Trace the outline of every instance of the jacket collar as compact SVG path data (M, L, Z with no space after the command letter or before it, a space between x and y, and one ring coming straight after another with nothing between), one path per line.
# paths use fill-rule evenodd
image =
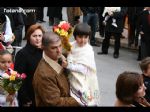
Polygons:
M37 48L29 43L28 41L25 47L28 49L29 52L34 54L36 52L41 51L42 53L42 49L38 48Z
M63 67L62 67L57 63L46 55L44 51L43 54L43 59L54 69L57 74L60 74L63 69Z

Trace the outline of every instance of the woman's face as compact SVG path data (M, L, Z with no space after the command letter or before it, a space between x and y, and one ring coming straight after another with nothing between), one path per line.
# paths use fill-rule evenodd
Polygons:
M37 29L31 34L30 39L30 44L38 48L41 48L42 41L43 33L40 29Z
M8 69L8 67L9 69L12 62L12 56L9 54L3 54L5 55L0 55L0 69L4 71L7 71Z
M145 92L146 88L144 84L144 82L139 88L137 92L135 93L135 97L144 97L145 96Z

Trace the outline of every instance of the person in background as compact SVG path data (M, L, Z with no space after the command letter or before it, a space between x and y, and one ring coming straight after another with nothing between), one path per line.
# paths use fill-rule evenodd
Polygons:
M99 33L102 38L104 38L104 30L105 26L103 24L104 17L102 16L104 9L104 7L98 7L98 13L99 27Z
M27 78L25 79L23 84L18 92L18 96L19 106L35 106L35 99L34 92L32 84L32 81L35 70L39 62L42 57L42 55L43 49L42 51L41 46L43 35L43 34L45 31L42 27L41 25L37 24L33 25L31 25L27 32L26 36L27 40L26 46L22 48L22 49L18 51L15 57L14 69L20 73L25 73L27 76Z
M12 33L11 22L9 18L5 13L4 15L3 9L4 8L0 7L0 49L8 49L12 54L13 50L11 44L14 40L15 38L14 34Z
M81 14L82 16L82 12L80 8L81 7L67 7L67 11L68 21L71 25L72 26L73 26L79 23L81 21L79 21Z
M59 24L59 23L62 19L62 7L48 7L47 15L49 18L49 25L51 26Z
M141 40L141 59L143 59L150 56L150 49L149 51L150 45L150 7L145 7L144 12L143 10L140 16L140 21L139 22L140 28L139 32L140 30Z
M36 17L37 22L41 23L42 22L46 22L43 20L44 16L44 7L37 7L37 16L36 14L37 19Z
M25 38L24 36L23 40L26 40L26 35L28 28L32 25L36 24L36 14L37 8L35 7L21 7L25 10L33 10L30 12L25 12L23 15L24 20L23 18L25 26Z
M110 17L107 22L106 26L105 27L105 37L102 43L102 51L97 53L99 56L100 54L103 55L103 54L106 55L108 54L108 50L110 43L110 39L112 35L114 36L115 40L114 51L113 56L114 58L118 58L119 56L120 43L121 33L123 32L124 24L124 17L126 13L127 9L126 7L121 7L120 6L121 10L120 12L108 12L108 14ZM117 27L113 26L112 23L113 19L112 21L113 18L117 20L116 21Z
M97 46L96 40L95 37L97 25L98 19L98 7L80 7L83 13L83 21L84 23L88 23L90 25L92 33L91 31L90 41L90 44L93 46Z
M24 24L22 13L14 12L16 13L9 13L5 12L5 13L10 19L11 26L13 34L15 35L15 39L13 43L11 44L14 46L21 46L22 40L22 32ZM10 10L8 9L14 10L18 10L21 8L19 7L5 7L5 9Z

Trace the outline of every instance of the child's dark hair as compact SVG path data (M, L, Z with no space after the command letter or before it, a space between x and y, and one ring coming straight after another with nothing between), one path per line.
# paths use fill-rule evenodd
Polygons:
M91 34L91 27L86 23L80 23L76 25L73 33L74 39L75 37L75 40L77 35L81 36L85 35L90 36Z
M3 55L8 54L13 55L7 50L0 50L0 55Z
M140 64L140 67L142 71L147 71L148 67L148 66L150 63L150 57L147 57L143 59Z

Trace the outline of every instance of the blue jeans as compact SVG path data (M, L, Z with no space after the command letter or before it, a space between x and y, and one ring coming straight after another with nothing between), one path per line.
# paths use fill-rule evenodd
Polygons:
M91 35L90 40L91 44L93 42L95 42L95 36L96 30L98 19L98 14L96 13L88 13L88 14L83 16L83 21L84 23L88 23L91 27Z

